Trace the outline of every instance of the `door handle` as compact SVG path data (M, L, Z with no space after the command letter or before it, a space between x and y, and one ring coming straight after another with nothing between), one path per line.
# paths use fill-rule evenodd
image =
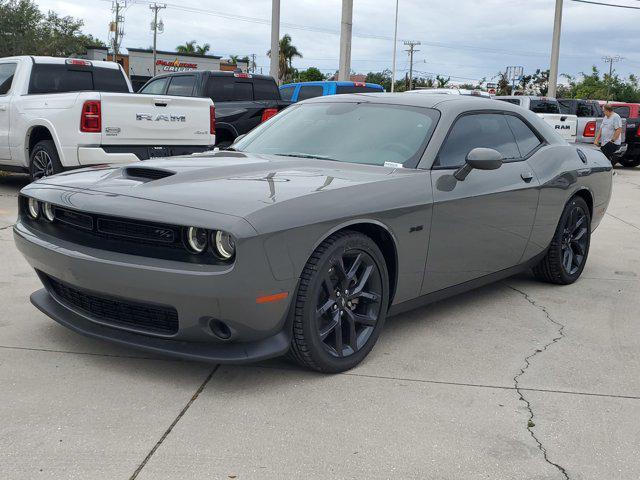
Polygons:
M6 111L7 109L6 105L0 105L0 111Z
M524 171L526 172L522 172L521 175L522 180L528 183L533 179L533 173L529 171Z

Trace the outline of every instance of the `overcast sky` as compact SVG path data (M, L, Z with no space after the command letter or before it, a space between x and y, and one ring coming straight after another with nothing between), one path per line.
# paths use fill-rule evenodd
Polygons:
M419 75L442 74L459 83L493 76L508 65L523 65L526 73L548 68L555 0L456 0L447 2L400 0L397 58L398 77L408 69L408 56L401 40L418 40L423 42L414 58L414 69ZM165 25L165 33L159 37L158 49L173 51L176 46L190 40L211 44L211 53L224 56L256 54L258 66L268 73L268 59L265 53L269 49L271 0L204 1L188 0L171 0L160 15ZM565 0L559 73L577 74L582 71L589 71L594 64L604 70L603 55L620 55L626 58L614 66L623 77L640 70L639 34L640 10L605 7ZM281 35L288 32L304 58L294 60L294 66L300 69L315 65L325 73L334 72L338 67L341 0L281 0ZM392 61L395 0L354 0L352 69L360 74L390 68ZM108 24L112 16L110 0L36 0L42 9L80 18L85 22L84 31L106 41ZM139 0L127 4L123 47L147 47L153 43L149 25L152 17L147 0ZM637 0L598 0L603 2L640 7Z

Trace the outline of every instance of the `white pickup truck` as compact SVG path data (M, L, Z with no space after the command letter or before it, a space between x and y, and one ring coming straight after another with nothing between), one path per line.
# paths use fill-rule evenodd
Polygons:
M155 96L131 93L131 85L122 68L117 63L77 59L22 56L0 58L0 170L27 172L34 179L87 165L132 162L158 156L182 155L211 149L215 142L214 108L211 99L182 96L162 95Z
M503 101L518 105L537 114L542 118L563 138L568 142L576 142L577 136L577 128L578 120L576 115L566 114L561 113L560 105L555 98L535 96L496 96L494 99Z

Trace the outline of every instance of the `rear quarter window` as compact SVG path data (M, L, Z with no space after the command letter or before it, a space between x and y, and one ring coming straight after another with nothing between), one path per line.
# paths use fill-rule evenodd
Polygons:
M281 89L280 88L280 93L282 100L290 101L292 98L293 94L295 90L295 87L291 86L293 87L285 87Z
M298 95L298 101L316 97L323 95L323 86L317 86L303 85L300 89Z

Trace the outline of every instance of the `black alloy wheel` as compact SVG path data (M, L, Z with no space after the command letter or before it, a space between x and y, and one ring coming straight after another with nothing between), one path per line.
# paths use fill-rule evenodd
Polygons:
M554 235L544 258L533 269L534 276L542 281L563 285L574 283L580 276L586 264L590 245L591 229L591 219L589 207L584 199L579 196L574 196L565 207Z
M370 352L376 342L385 321L389 298L388 275L384 258L376 243L370 238L358 232L344 231L331 236L318 247L308 261L302 274L293 309L293 335L290 356L304 366L323 372L340 372L355 367Z
M365 345L376 325L380 315L382 295L381 275L372 257L364 251L353 249L331 258L331 267L324 273L321 290L316 304L317 332L326 350L333 356L342 357L354 354Z
M562 265L565 271L569 275L574 275L583 265L586 259L586 255L588 244L588 212L584 210L582 206L577 204L572 206L571 210L567 218L562 237Z
M30 153L29 171L32 182L33 181L59 173L63 171L54 142L51 140L41 140L32 149Z

